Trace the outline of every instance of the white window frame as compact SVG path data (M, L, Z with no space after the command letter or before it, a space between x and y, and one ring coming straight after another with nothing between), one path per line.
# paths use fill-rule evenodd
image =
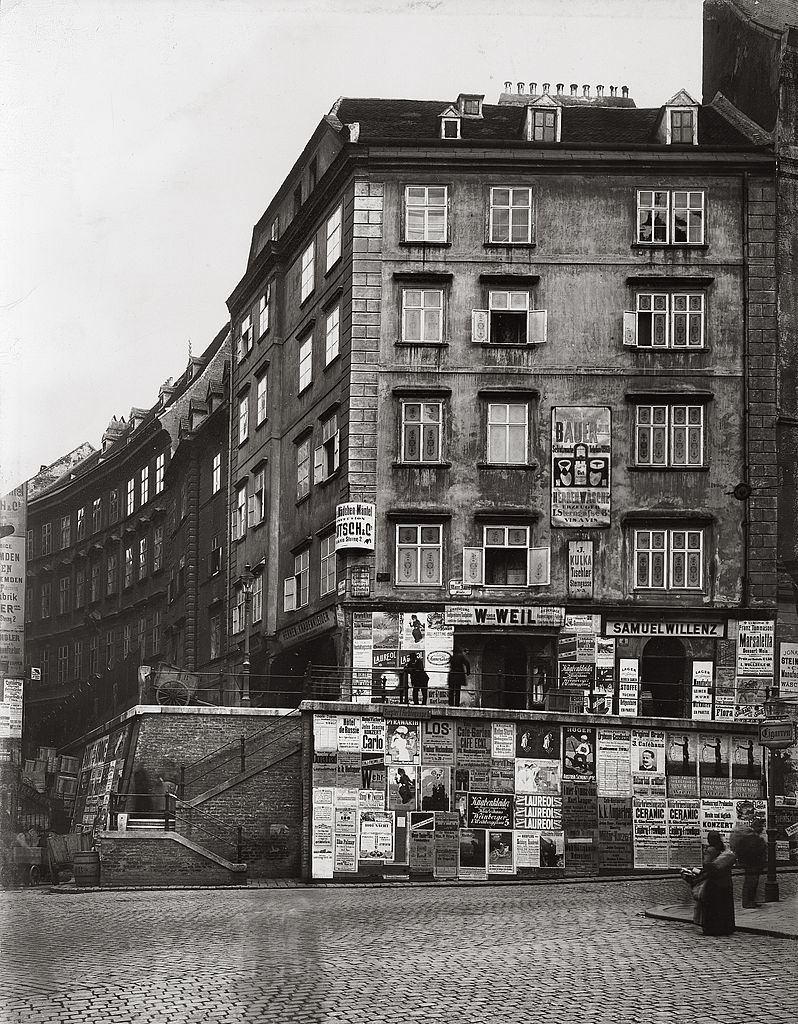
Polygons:
M666 108L666 143L670 145L674 144L679 145L697 145L698 141L698 111L697 107L689 106L670 106ZM691 114L690 139L688 140L681 139L675 140L673 136L675 131L673 123L674 115L682 115L685 114ZM684 129L680 125L676 130L681 131Z
M221 450L213 456L212 467L212 494L218 493L221 489L222 484L221 473L222 454Z
M655 525L636 527L633 532L633 560L632 565L633 587L634 591L655 591L688 590L692 592L703 592L705 584L704 558L705 542L705 531L703 527L687 526L665 526ZM699 580L697 585L688 586L686 582L688 560L691 555L697 558ZM653 554L658 555L662 571L661 582L655 583L655 572ZM640 583L641 575L639 570L645 566L645 582ZM683 562L683 567L679 567L680 558Z
M561 142L561 108L557 106L547 106L531 106L527 108L527 115L525 129L526 139L530 142ZM535 138L538 131L535 121L535 115L543 115L544 121L547 116L553 116L553 126L543 124L541 137ZM555 137L546 139L546 133L552 129Z
M42 524L41 531L41 555L49 555L52 551L52 538L53 534L51 522L46 522Z
M327 272L337 263L341 256L342 246L341 242L342 236L342 205L339 205L327 220L326 225L326 235L325 268Z
M166 457L165 453L161 453L156 457L155 476L155 493L156 495L162 492L164 487L164 481Z
M334 413L322 421L322 445L316 448L314 452L314 482L318 483L328 479L338 470L340 463L340 434L337 413Z
M247 483L241 483L236 490L236 504L233 510L232 517L232 540L242 540L246 535L248 502L247 487Z
M252 583L252 590L251 594L252 608L252 623L261 621L263 617L263 575L259 573L254 576Z
M249 393L247 392L244 396L239 398L238 413L238 444L240 445L247 441L249 436Z
M461 121L459 117L448 116L441 118L440 133L441 139L448 140L460 140L461 136ZM454 134L447 134L447 126L454 125Z
M443 339L444 299L443 289L437 288L419 288L402 288L402 323L401 338L404 343L417 345L426 344L441 344ZM418 333L412 330L411 321L418 319Z
M85 538L85 506L77 509L76 518L76 542L84 538ZM32 534L32 531L28 531Z
M135 478L130 478L127 483L126 500L126 513L129 517L135 510Z
M654 189L637 189L636 244L643 245L699 245L704 244L706 232L706 190L652 188ZM688 238L676 238L677 215L680 210L696 214L700 212L698 237L690 238L691 228L688 223L686 230ZM652 239L642 239L642 228L646 212L650 212L652 217ZM660 220L655 232L654 218L658 213Z
M239 336L237 350L237 361L240 363L251 350L253 346L252 316L249 314L242 319L239 329Z
M271 315L272 282L266 284L263 295L259 299L258 319L259 327L259 337L262 337L270 329Z
M124 576L124 588L127 588L133 585L134 561L134 554L133 545L132 544L125 546Z
M141 506L145 505L149 500L149 466L147 465L142 468L140 472L140 484Z
M483 528L483 559L484 587L492 589L514 587L526 587L529 583L530 526L495 524L485 524ZM497 550L508 551L515 550L525 550L524 561L524 577L523 582L504 583L488 583L488 552ZM510 536L515 532L523 535L523 543L510 543ZM503 535L503 543L496 543L494 537L500 530Z
M529 401L491 401L487 403L486 420L486 463L496 465L527 465L529 458ZM521 433L517 428L523 428L524 446L523 460L510 459L511 451L511 440L514 434ZM505 436L503 441L506 458L502 460L493 460L492 455L492 441L496 434ZM511 419L511 409L523 408L524 414L523 423Z
M315 240L313 240L302 253L300 267L300 303L304 302L315 290Z
M705 348L706 314L706 295L703 291L643 292L635 293L635 310L624 314L624 344L646 350L659 349L672 349L678 351L699 351ZM698 342L691 341L696 327ZM645 335L649 338L648 344L642 340Z
M71 544L71 515L61 517L61 550L68 548Z
M395 587L433 587L442 585L443 563L443 524L435 523L404 523L396 523ZM414 563L413 571L414 579L400 579L400 563L405 552L412 552ZM430 552L437 556L437 573L422 580L423 561L425 554ZM436 539L430 536L431 531L435 531ZM413 531L412 537L409 531Z
M102 497L96 497L92 503L92 533L98 533L102 528Z
M303 500L310 492L311 456L311 439L309 436L297 443L297 500Z
M493 346L519 348L533 345L544 344L547 340L547 310L532 309L529 291L524 289L492 289L488 295L488 310L472 310L472 343ZM499 340L497 316L509 314L519 317L525 314L524 333L523 341Z
M262 467L255 472L253 479L253 485L252 494L249 500L249 526L255 526L263 522L265 515L265 467Z
M448 198L449 194L447 185L406 185L404 195L404 241L423 244L430 243L442 244L448 242ZM414 226L411 230L411 211L423 210L423 223L420 230ZM442 213L442 231L437 225L433 228L430 223L431 213L437 222ZM439 195L442 191L442 202Z
M265 421L267 417L268 383L268 374L265 370L256 380L256 427L261 425Z
M246 596L243 586L239 584L234 587L234 600L232 605L231 628L232 633L236 634L243 631L245 627L245 606Z
M645 402L635 404L635 466L656 469L681 468L687 469L702 468L705 464L705 405L695 403L671 402L649 403ZM689 461L691 440L698 436L699 461ZM677 439L682 437L679 447L685 452L685 461L675 461ZM662 457L659 461L654 460L655 447L660 447ZM641 448L648 451L648 458L641 454Z
M335 592L337 584L337 577L335 532L323 536L320 540L320 563L319 592L320 596Z
M279 216L272 221L270 232L270 241L277 241L279 238Z
M443 457L443 430L444 402L439 399L428 399L422 396L418 398L402 399L400 411L400 462L409 465L422 465L441 464ZM408 441L412 434L417 434L417 457L413 458L408 451ZM427 442L430 437L434 438L436 452L434 458L426 458ZM408 419L408 411L418 408L418 419ZM433 408L437 409L437 418L428 415L428 409Z
M148 539L146 535L139 539L138 566L138 579L141 580L147 577L148 561Z
M329 312L326 317L325 326L325 366L327 366L339 355L340 347L340 305L335 305Z
M298 394L300 394L312 384L313 377L312 372L313 348L313 338L311 333L300 342L298 358Z
M290 611L297 610L308 605L309 601L309 569L310 549L306 548L294 557L294 574L284 579L284 611Z
M527 245L532 242L532 191L531 187L507 186L491 186L490 191L489 241L494 244ZM525 237L517 239L513 238L514 218L513 214L524 210L526 214L526 228ZM507 227L507 238L497 238L496 211L506 211L508 220ZM526 194L526 204L517 205L513 202L516 192L523 198L522 194ZM506 203L499 202L499 193L508 193Z

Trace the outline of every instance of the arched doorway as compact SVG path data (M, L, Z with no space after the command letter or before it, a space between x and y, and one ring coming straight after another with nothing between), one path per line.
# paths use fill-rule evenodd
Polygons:
M658 637L648 641L643 650L641 666L641 714L644 716L677 718L685 716L685 701L684 697L685 683L686 655L684 644L679 639Z
M488 642L485 646L482 661L482 707L525 709L527 700L527 648L524 642L511 638L503 638Z

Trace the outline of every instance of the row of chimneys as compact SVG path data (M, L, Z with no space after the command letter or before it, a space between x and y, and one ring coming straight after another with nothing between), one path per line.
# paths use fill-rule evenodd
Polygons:
M537 95L537 82L529 82L529 95ZM601 98L604 94L604 85L600 84L596 86L596 97ZM525 83L517 82L517 94L524 94L525 88ZM550 94L550 83L542 83L542 94ZM570 85L571 96L577 96L578 86L575 82ZM564 83L557 83L556 88L556 95L563 95ZM582 87L584 97L590 97L590 85L586 84ZM621 96L627 99L629 91L628 86L621 86ZM504 83L505 92L511 92L513 84L510 80ZM613 85L609 87L611 97L617 96L617 86Z

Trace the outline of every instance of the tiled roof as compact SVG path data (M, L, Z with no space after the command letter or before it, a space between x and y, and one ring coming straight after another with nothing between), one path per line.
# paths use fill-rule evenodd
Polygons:
M359 142L366 143L384 141L430 143L437 141L442 146L458 145L447 140L441 140L439 116L451 101L433 101L343 98L337 106L336 114L343 123L359 122L360 126ZM561 145L586 146L659 146L655 132L663 108L630 108L577 105L564 105L562 109ZM461 137L466 142L518 142L522 140L526 108L516 105L484 105L482 118L461 118ZM699 109L699 144L713 147L752 148L752 142L711 107L702 105Z
M741 12L753 22L769 29L780 31L788 25L794 26L798 25L798 0L732 0L732 4Z

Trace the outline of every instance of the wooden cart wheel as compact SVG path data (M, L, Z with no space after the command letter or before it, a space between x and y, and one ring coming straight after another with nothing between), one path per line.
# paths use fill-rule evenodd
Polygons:
M41 870L39 865L34 864L30 866L28 878L28 884L31 886L38 886L41 881Z

